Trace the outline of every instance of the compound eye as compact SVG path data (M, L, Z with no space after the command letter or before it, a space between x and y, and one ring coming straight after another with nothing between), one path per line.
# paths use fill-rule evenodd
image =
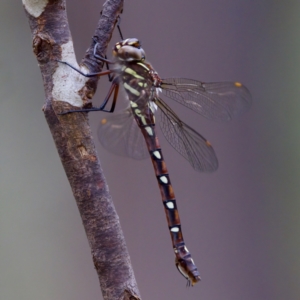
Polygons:
M137 40L135 41L134 41L128 44L131 46L139 49L141 48L141 45L139 41Z
M138 48L139 50L141 47L141 46L140 42L136 42L134 45L134 47Z

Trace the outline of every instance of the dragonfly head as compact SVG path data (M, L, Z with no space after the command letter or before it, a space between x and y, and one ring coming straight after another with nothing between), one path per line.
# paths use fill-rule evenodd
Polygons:
M144 61L145 59L145 53L143 49L142 50L141 45L138 39L134 38L129 38L117 43L113 49L113 54L118 60L130 62L131 61Z

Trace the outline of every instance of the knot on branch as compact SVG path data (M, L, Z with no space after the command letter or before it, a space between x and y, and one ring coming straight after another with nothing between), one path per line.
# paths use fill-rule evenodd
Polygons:
M120 300L141 300L137 295L133 293L133 291L126 289L125 289L124 293L124 297Z
M54 53L53 49L54 41L49 35L42 33L38 33L34 36L33 41L33 51L35 54L39 63L44 64L48 62L52 57Z

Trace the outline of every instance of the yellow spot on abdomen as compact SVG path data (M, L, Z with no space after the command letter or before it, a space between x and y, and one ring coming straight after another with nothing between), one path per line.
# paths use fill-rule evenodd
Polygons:
M237 87L241 87L243 85L241 83L237 82L236 82L233 84Z

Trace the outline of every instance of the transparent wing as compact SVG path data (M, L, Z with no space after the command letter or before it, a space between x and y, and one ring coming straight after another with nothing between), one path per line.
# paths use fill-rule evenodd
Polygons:
M160 99L156 99L155 102L160 109L161 113L161 119L160 126L163 133L168 142L172 145L174 149L189 161L193 168L197 171L215 171L218 167L218 161L214 151L210 143L206 139L193 129L189 126L180 120L170 107Z
M149 153L143 136L133 116L130 108L108 115L102 119L98 128L98 137L101 144L105 148L110 152L122 156L126 156L137 160L141 160L149 157Z
M230 120L236 116L239 115L248 110L251 105L251 95L246 87L237 82L227 82L205 83L191 79L179 78L169 78L163 80L161 87L164 95L171 99L176 101L196 112L209 119L220 121Z

